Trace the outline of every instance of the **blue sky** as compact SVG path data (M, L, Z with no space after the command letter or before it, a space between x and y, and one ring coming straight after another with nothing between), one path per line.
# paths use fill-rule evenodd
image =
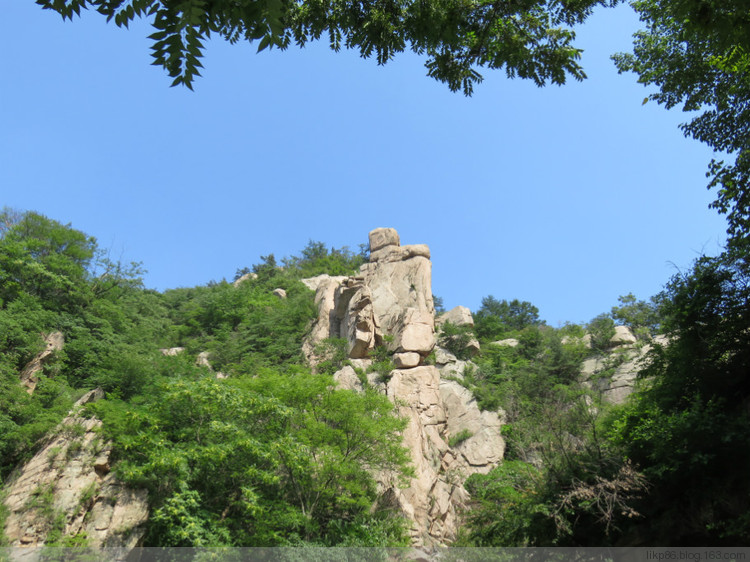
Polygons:
M707 206L714 196L706 190L705 170L712 153L677 130L686 115L642 102L648 91L631 75L618 75L609 56L628 49L639 22L628 6L596 12L578 32L587 81L543 88L490 71L469 99L426 77L422 59L405 53L383 68L350 52L331 53L324 44L256 54L254 46L210 42L194 92L170 86L164 70L150 65L148 26L142 22L122 31L93 12L67 23L28 0L8 0L0 28L0 205L37 211L93 235L114 258L144 262L147 286L161 290L233 277L235 271L272 252L278 257L298 253L312 238L336 247L366 243L368 230L384 225L398 229L403 243L427 243L432 250L434 291L450 307L461 304L477 310L483 296L529 300L549 324L586 321L617 304L617 296L631 292L646 299L702 252L716 254L725 238L725 221Z

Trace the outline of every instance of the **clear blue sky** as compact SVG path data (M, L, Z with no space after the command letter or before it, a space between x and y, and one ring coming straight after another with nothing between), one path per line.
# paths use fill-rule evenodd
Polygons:
M365 243L369 230L383 225L398 229L403 243L427 243L432 250L434 291L450 307L461 304L477 310L483 296L531 301L550 324L586 321L617 304L617 296L631 292L644 299L659 291L678 266L685 269L700 252L716 253L725 238L725 221L707 206L714 196L705 189L709 149L683 137L677 126L686 116L642 101L648 91L631 75L618 76L608 56L628 49L639 21L627 6L598 12L578 31L588 81L543 89L492 71L469 99L426 77L422 59L406 53L382 68L349 52L331 54L324 45L255 54L255 47L212 41L204 60L205 69L193 92L173 87L162 69L151 66L145 23L122 31L93 12L65 24L56 14L42 11L32 0L7 0L0 25L0 205L40 212L92 235L117 258L144 262L147 286L161 290L233 277L235 270L259 262L262 254L297 254L312 239L337 247Z

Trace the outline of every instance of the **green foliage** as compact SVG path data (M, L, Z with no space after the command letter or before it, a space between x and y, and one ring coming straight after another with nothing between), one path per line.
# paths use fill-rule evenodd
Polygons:
M408 48L428 58L426 65L428 75L446 83L452 91L463 90L468 96L482 79L479 68L505 69L507 76L531 79L540 87L548 82L563 84L569 75L579 81L586 76L578 63L581 51L572 45L575 35L572 27L583 22L595 7L615 5L616 0L581 0L570 3L527 2L513 3L470 3L432 2L425 4L415 2L365 3L332 0L316 3L275 0L238 5L227 0L218 0L208 3L198 0L175 3L153 0L36 0L43 8L55 10L65 19L80 14L81 9L91 7L118 26L127 27L136 17L150 19L155 32L150 35L153 63L162 66L173 79L172 85L182 84L190 88L202 65L203 43L212 33L234 43L242 39L258 45L258 51L275 47L286 50L293 43L300 46L325 36L333 50L356 49L363 58L374 56L379 64L384 64Z
M377 373L381 382L385 382L389 380L392 372L396 367L393 361L393 354L388 345L392 343L393 337L386 335L383 342L370 351L370 357L373 362L367 369L367 373Z
M465 441L473 436L473 432L465 428L449 438L449 443L450 447L454 447Z
M565 326L559 330L532 324L519 331L504 333L519 340L516 346L484 345L480 356L474 359L478 367L464 373L464 384L473 391L481 408L503 409L507 423L503 427L506 448L504 463L486 475L473 475L467 483L476 503L467 514L468 526L460 542L466 546L560 546L613 544L631 517L639 515L632 505L646 488L645 478L625 463L620 446L606 439L607 420L604 415L608 410L598 395L581 386L579 379L581 364L588 352L581 340L583 329L579 326Z
M117 473L128 483L149 488L156 518L149 532L148 543L165 546L231 545L262 546L285 544L297 537L306 541L324 541L336 534L329 527L336 521L350 523L367 519L376 496L370 468L404 470L408 458L400 443L399 433L406 423L394 417L388 398L371 391L360 394L333 389L331 377L310 374L300 370L287 376L265 369L254 376L240 376L222 381L210 377L172 376L156 387L142 406L135 407L119 402L97 403L93 407L104 420L121 460Z
M499 301L491 295L483 298L480 309L474 314L475 330L481 342L486 342L498 340L508 336L511 332L520 331L527 327L543 325L544 322L539 319L538 308L526 301L513 300L509 302L505 300Z
M650 522L648 526L632 530L654 543L716 545L743 544L750 540L748 532L750 487L744 468L750 460L750 416L747 409L750 392L747 375L750 362L750 307L750 273L746 254L733 249L716 258L702 258L696 261L691 271L673 278L661 298L664 328L671 342L666 346L654 346L650 363L643 373L649 384L613 424L612 435L653 484L652 492L641 507ZM689 519L681 516L690 513Z
M9 302L26 295L39 300L46 309L65 311L77 311L91 299L90 287L84 281L87 277L87 268L94 256L96 245L95 240L81 232L36 213L28 212L21 215L17 222L2 232L0 239L0 301Z
M618 297L621 306L612 307L611 315L614 320L630 328L633 333L639 340L646 339L654 335L658 332L661 321L656 297L652 298L650 303L643 301L638 301L631 292L627 295Z
M326 274L335 276L356 274L360 267L366 260L366 251L364 246L360 245L360 252L355 254L346 246L339 249L333 248L328 249L324 243L310 240L308 244L302 251L299 257L294 256L283 260L285 269L290 269L301 278L308 278L322 274Z
M472 352L467 346L475 337L473 328L470 326L456 326L449 322L444 322L439 328L437 341L439 346L453 353L458 359L467 360L471 358Z
M717 199L711 206L728 215L730 236L739 240L746 238L750 229L750 193L747 188L750 177L750 131L747 107L750 97L750 41L748 9L745 0L662 1L658 0L638 0L632 3L647 28L635 34L634 53L616 55L614 59L620 72L632 71L638 74L640 83L657 86L658 91L649 95L645 100L653 100L669 109L681 105L684 112L694 112L691 121L680 125L684 134L706 144L715 151L725 153L731 160L726 163L722 160L711 160L707 174L711 179L709 186L718 188Z
M468 546L533 546L550 544L555 536L555 526L548 506L539 501L539 493L543 486L544 477L542 471L527 463L518 460L504 462L486 475L474 474L466 482L467 490L471 493L473 501L479 503L468 514L468 524L472 530Z
M609 314L604 313L599 315L590 321L587 326L587 330L591 337L591 347L594 352L604 353L612 347L611 339L615 334L615 322Z
M433 294L433 303L436 315L446 312L444 305L443 299L442 298L438 296Z
M393 546L408 544L408 536L401 518L373 505L377 495L372 470L389 470L408 475L408 456L400 442L405 422L396 417L389 399L370 390L362 394L336 390L329 375L312 375L300 366L302 339L316 313L312 292L299 281L300 276L322 273L350 273L360 265L363 256L310 243L299 259L290 259L279 269L272 254L254 268L258 276L235 287L225 282L161 294L143 289L139 267L112 263L97 248L94 239L40 215L6 210L0 217L0 460L0 478L31 456L40 440L58 424L85 388L102 387L108 398L86 407L103 420L107 439L113 440L116 471L126 483L149 490L152 510L147 539L150 544L168 546L264 546L286 544ZM65 335L65 347L46 362L33 395L19 383L19 371L44 347L42 335L58 329ZM51 489L39 490L32 502L48 521L48 544L59 546L82 546L90 540L85 535L63 536L65 514L54 512ZM232 375L222 382L194 362L198 351L210 351L213 364ZM64 452L68 460L80 454L82 426L71 425L61 428L73 440ZM330 372L346 360L345 342L330 341ZM187 350L175 356L162 356L157 348L181 345ZM94 485L81 494L81 507L90 502L98 491ZM275 287L287 291L285 300L272 295ZM59 459L62 449L49 456Z
M315 353L320 360L317 365L317 371L325 374L332 375L341 369L345 365L348 360L348 341L340 338L328 338L316 346Z
M317 315L312 294L302 283L275 268L256 278L248 280L235 287L227 283L221 283L210 286L167 291L164 295L176 328L175 344L185 347L191 352L210 351L216 368L223 369L241 364L252 365L282 365L302 362L301 344L310 322ZM280 299L271 292L276 288L283 288L287 293L287 299Z

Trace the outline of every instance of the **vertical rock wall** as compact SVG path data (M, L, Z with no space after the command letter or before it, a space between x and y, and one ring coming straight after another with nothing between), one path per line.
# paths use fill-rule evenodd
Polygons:
M416 475L406 488L400 487L394 475L377 474L384 500L396 506L412 521L411 533L414 546L448 544L455 538L461 510L469 499L463 483L471 473L488 471L503 458L504 443L499 432L501 421L497 413L480 412L470 392L454 381L442 380L437 367L425 364L425 360L435 346L435 314L431 286L431 265L429 248L425 245L402 245L395 229L381 228L370 232L370 262L362 266L359 275L347 278L321 277L309 280L308 286L315 287L319 315L305 348L309 361L315 363L314 346L329 337L344 338L348 343L349 358L364 361L376 346L386 346L392 354L396 368L386 383L380 387L397 406L400 415L409 420L404 436L404 445L409 449ZM451 436L464 436L462 442L450 446Z

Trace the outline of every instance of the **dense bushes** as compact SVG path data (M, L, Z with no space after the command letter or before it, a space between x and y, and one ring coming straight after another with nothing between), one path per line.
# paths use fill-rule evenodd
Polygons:
M301 364L301 342L316 312L312 292L299 281L301 275L349 273L362 262L362 256L310 243L300 258L287 258L280 269L271 255L253 269L257 275L236 286L225 282L159 293L142 288L139 267L114 264L102 257L93 238L41 215L6 211L0 217L0 465L1 479L35 451L36 443L58 423L85 389L101 387L107 398L88 407L103 420L106 437L112 441L116 471L125 482L148 489L152 513L146 541L153 546L264 546L286 544L389 546L404 545L407 537L402 518L374 506L376 496L372 470L410 471L399 434L406 423L395 416L389 399L370 390L360 394L335 390L329 374L311 375ZM66 345L45 366L32 396L19 383L20 369L43 348L42 335L53 330L63 331ZM232 376L219 381L211 370L196 365L196 354L209 351L212 367ZM182 346L186 350L174 356L163 356L158 348ZM286 299L273 295L276 288L285 289Z

